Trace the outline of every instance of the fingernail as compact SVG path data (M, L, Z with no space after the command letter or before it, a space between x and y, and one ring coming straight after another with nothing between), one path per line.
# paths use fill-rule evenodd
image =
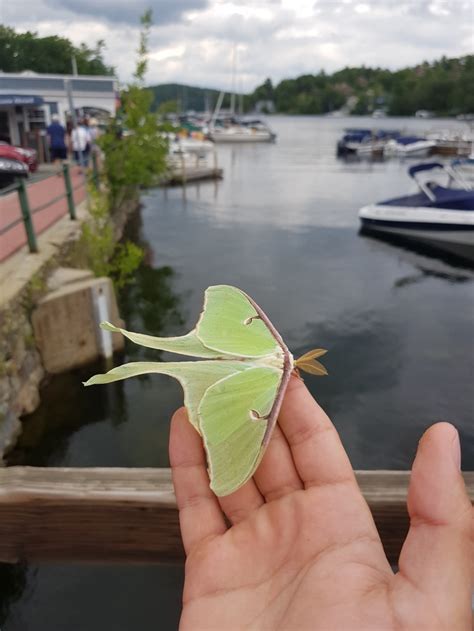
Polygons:
M461 450L459 436L457 429L453 427L454 433L451 445L451 449L452 457L457 469L461 470Z

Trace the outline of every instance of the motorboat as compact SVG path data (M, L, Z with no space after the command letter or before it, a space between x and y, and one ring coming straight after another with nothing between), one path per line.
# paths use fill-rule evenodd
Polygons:
M363 231L391 235L418 242L474 262L474 191L471 185L459 176L457 172L449 165L444 165L438 162L430 162L412 166L408 172L418 185L419 191L413 194L387 200L360 208L359 215ZM420 174L431 173L436 170L439 178L430 181L421 179ZM440 185L439 180L447 177L447 185Z
M239 119L233 116L232 119L222 121L218 120L210 127L209 134L210 139L217 143L239 143L272 142L276 140L276 135L265 122L259 119Z
M375 130L363 128L347 128L342 138L338 141L337 148L337 156L352 155L356 155L360 157L382 156L384 151L385 146L389 140L395 139L401 135L398 130Z
M400 137L391 139L384 145L384 157L399 157L404 158L408 157L417 158L422 158L428 156L437 145L436 141L417 136L398 136Z

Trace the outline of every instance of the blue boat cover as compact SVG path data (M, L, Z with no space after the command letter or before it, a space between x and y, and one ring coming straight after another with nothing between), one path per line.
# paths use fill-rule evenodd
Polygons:
M383 205L410 207L430 207L443 208L449 210L457 210L474 211L474 191L468 191L460 189L456 189L435 185L430 188L436 199L431 201L423 191L415 194L387 200L379 203Z
M371 129L363 128L345 128L344 131L347 134L358 134L369 135L373 134Z
M351 133L345 134L342 139L344 143L351 142L360 143L367 139L371 137L371 132L366 133L366 131L362 131L357 132L355 131Z
M401 132L397 130L387 130L381 129L377 131L375 135L377 139L397 139L401 136Z
M431 162L427 163L423 163L419 164L413 166L408 169L408 174L413 178L416 173L427 170L431 170L437 168L444 168L443 164L436 162Z
M397 138L397 142L402 145L406 145L413 144L413 143L426 140L426 138L414 136L401 136Z
M470 157L466 157L468 158L457 158L453 160L452 159L451 165L454 166L470 165L474 165L474 158Z

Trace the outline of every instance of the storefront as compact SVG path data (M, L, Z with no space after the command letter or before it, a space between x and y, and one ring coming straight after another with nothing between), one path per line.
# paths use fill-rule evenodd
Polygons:
M78 116L93 116L100 119L105 119L115 114L118 87L116 78L108 76L62 75L49 75L26 72L18 74L0 72L0 140L14 145L29 146L37 149L41 157L43 150L46 126L50 125L52 114L58 114L64 125L71 110L70 101L71 97Z

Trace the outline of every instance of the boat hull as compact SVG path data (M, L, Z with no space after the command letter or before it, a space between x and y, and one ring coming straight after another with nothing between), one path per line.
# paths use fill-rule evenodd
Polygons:
M429 208L417 207L412 208L380 205L365 206L360 210L359 215L364 231L387 234L428 245L470 261L474 261L474 212L450 210L433 207Z
M402 145L394 141L389 141L384 148L384 156L387 157L414 158L424 158L428 156L436 146L436 142L432 141L421 141L409 144L410 145Z
M271 134L247 134L243 135L237 134L219 134L211 133L210 138L216 143L236 143L240 144L245 143L267 143L275 141L275 136Z

